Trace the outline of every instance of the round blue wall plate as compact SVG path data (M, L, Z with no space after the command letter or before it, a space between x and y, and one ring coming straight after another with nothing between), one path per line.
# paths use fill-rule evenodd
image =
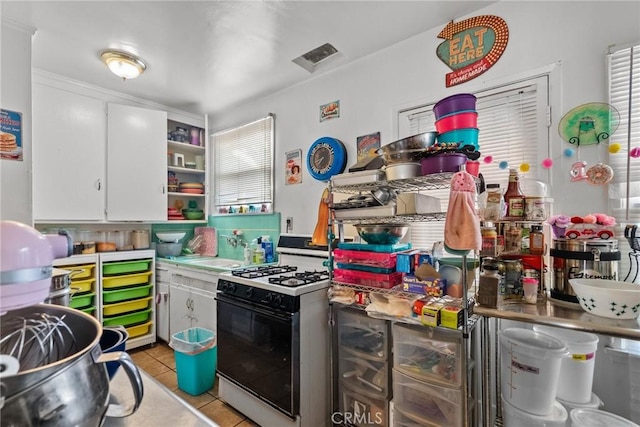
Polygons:
M310 147L307 156L307 168L310 174L314 179L322 181L327 181L333 176L342 173L346 167L347 159L347 154L346 149L342 142L334 138L328 137L322 137L313 142Z

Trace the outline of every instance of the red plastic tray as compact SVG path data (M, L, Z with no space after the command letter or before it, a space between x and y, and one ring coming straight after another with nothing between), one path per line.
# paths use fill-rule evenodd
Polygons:
M389 289L401 283L402 281L402 273L396 272L388 274L375 273L355 270L334 269L334 279L339 282L340 282L369 287Z
M340 263L349 264L353 264L378 267L383 268L395 268L396 264L396 253L384 253L365 251L335 249L334 254L335 260Z

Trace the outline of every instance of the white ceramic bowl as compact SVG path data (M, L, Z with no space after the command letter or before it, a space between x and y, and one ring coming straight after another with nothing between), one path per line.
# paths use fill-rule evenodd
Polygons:
M180 241L186 234L186 232L174 232L166 231L164 232L156 232L156 235L159 240L163 242L170 243L176 243Z
M626 282L597 279L570 279L569 282L571 284L581 306L586 312L603 317L618 319L636 319L640 314L640 285Z

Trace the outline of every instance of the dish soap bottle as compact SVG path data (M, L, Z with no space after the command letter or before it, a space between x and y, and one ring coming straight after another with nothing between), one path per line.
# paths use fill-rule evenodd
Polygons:
M260 236L257 240L256 246L253 251L252 263L255 264L263 264L264 262L265 255L265 251L263 247L262 246L262 239Z
M245 243L243 251L244 265L247 266L251 265L252 259L252 253L251 249L247 243Z

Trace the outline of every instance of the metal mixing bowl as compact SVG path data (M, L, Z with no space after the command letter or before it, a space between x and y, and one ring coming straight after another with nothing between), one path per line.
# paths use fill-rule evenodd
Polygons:
M360 237L368 243L371 244L383 244L385 245L398 243L406 234L409 229L409 224L357 224L355 227Z
M437 132L425 132L425 133L414 135L391 143L383 146L376 150L376 154L381 155L387 164L415 162L419 162L428 148L436 142Z

